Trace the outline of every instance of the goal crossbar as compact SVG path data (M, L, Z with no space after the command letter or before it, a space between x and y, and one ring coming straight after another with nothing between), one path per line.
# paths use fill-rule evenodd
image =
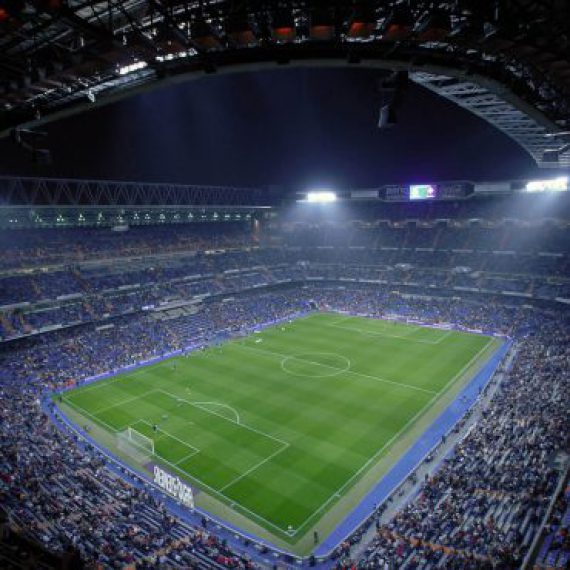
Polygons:
M155 454L154 440L151 438L146 436L134 428L128 426L127 433L128 440L137 447L150 453L151 454Z
M117 434L117 438L118 448L139 462L144 462L149 460L151 456L155 455L155 447L153 439L143 434L134 428L130 427Z

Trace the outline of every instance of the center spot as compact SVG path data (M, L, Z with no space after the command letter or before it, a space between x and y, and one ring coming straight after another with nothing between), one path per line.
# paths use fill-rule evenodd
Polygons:
M339 354L326 352L306 352L285 357L281 362L281 367L283 371L294 376L317 378L324 378L338 375L350 369L351 364L349 359Z

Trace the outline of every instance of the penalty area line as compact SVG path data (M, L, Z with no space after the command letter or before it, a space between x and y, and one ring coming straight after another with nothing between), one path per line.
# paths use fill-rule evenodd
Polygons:
M191 406L201 410L206 413L216 416L241 428L246 429L273 440L283 445L289 443L270 434L257 429L244 423L240 423L212 410L210 410L191 401L187 400L167 391L160 389L159 391L175 399L182 401Z
M193 450L193 454L197 454L202 450L185 441L165 430L159 426L156 426L156 431L161 432L166 436L180 443L186 447ZM145 420L141 419L134 423L129 427L133 427L138 424L142 423L148 426L152 429L154 429L154 425ZM163 457L157 454L159 457Z
M105 407L98 409L93 412L94 414L98 414L106 412L114 408L122 406L130 402L136 401L136 400L144 398L149 395L156 392L158 390L153 389L136 396L131 397L121 401Z
M216 496L220 498L229 505L234 505L238 511L241 511L259 524L265 524L279 533L290 535L288 529L279 526L257 513L251 510L241 503L216 489L191 473L183 469L176 464L169 461L155 453L154 455L159 461L163 462L174 470L204 489ZM96 422L105 426L111 433L117 433L128 427L136 424L128 424L119 428L115 428L88 412L83 408L64 397L63 401L80 413L90 417ZM243 424L238 424L231 420L213 412L209 412L241 427L253 430L289 447L289 443L262 432ZM135 423L143 422L149 424L144 420L139 420ZM157 391L165 392L162 389ZM168 394L172 397L179 397Z
M97 423L101 424L107 428L110 432L117 433L121 430L112 426L108 424L97 416L92 413L88 411L80 405L73 402L66 397L64 397L63 402L73 408L79 413L87 416Z
M287 449L290 445L289 443L285 443L282 448L279 449L247 470L243 473L238 476L227 484L220 488L220 492L222 492L236 483L246 477L266 463Z

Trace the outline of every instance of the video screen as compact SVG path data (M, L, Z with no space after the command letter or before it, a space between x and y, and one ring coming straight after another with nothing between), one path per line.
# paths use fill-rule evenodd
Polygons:
M409 196L410 200L420 200L433 199L437 197L436 187L432 185L411 185L409 190Z

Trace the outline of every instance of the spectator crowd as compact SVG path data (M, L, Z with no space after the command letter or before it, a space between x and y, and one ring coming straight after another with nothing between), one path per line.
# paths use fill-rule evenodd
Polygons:
M184 346L189 342L206 342L220 331L237 331L317 307L378 315L395 314L436 322L447 321L507 332L518 338L517 356L512 369L480 421L433 477L426 481L417 497L389 522L379 525L377 535L358 560L352 560L346 544L334 554L337 568L517 568L538 529L556 483L556 472L549 467L552 455L564 445L562 434L568 433L569 321L561 314L464 302L405 298L368 289L339 289L313 286L303 289L245 295L229 303L213 302L204 304L200 313L167 321L157 321L148 316L133 315L116 320L111 328L99 330L93 324L20 340L2 352L0 451L5 459L0 467L0 495L13 520L51 550L64 551L73 546L87 562L120 567L135 561L155 568L158 560L171 567L197 567L205 559L222 567L255 568L256 562L242 552L234 551L206 529L192 527L169 514L161 500L145 489L130 485L107 467L99 452L53 425L39 405L42 393L74 381L149 358Z
M22 231L16 244L6 231L0 237L6 245L0 268L0 500L10 526L54 553L70 553L94 567L187 568L262 568L265 564L258 551L228 540L206 524L193 524L172 514L162 498L140 480L134 481L76 433L54 423L41 403L45 395L65 386L192 345L204 345L224 335L239 334L259 325L313 310L327 310L455 324L482 331L508 334L515 340L515 357L500 386L466 437L459 442L434 474L423 480L416 496L388 520L382 506L320 566L337 569L428 570L437 568L475 570L519 568L539 531L560 478L552 463L558 452L568 450L570 375L570 315L563 300L570 298L568 226L536 223L523 232L508 223L420 223L387 220L372 224L283 225L259 244L243 224L228 224L222 233L205 226L137 228L118 237L95 229ZM540 546L537 563L552 569L568 566L568 489L555 502ZM284 557L275 557L275 563L288 564ZM156 311L171 303L175 309Z

